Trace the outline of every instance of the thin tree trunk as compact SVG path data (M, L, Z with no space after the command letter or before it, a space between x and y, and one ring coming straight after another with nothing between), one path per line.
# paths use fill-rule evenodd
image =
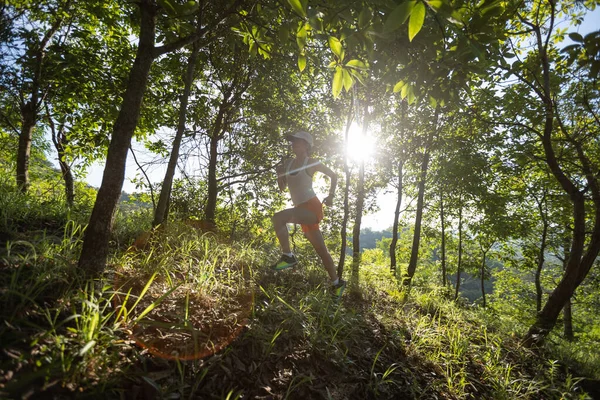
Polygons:
M216 218L216 209L218 193L218 188L216 174L218 155L218 146L219 138L213 136L210 138L209 153L209 160L207 186L207 199L205 211L205 220L214 223Z
M51 132L52 141L56 150L57 150L58 160L65 186L65 193L67 204L72 208L74 201L74 180L70 165L66 161L65 152L65 148L68 144L68 140L64 130L65 130L64 124L61 124L58 130L57 130L49 111L48 106L46 102L46 112Z
M200 48L201 47L195 42L188 60L186 71L183 78L184 84L184 90L181 96L177 131L173 143L169 161L161 189L159 200L156 209L152 225L156 226L164 222L168 216L168 204L171 193L174 176L178 160L181 143L185 130L188 103L196 65L196 62ZM201 26L199 20L197 25Z
M209 149L209 158L207 188L207 199L204 219L208 222L214 224L216 220L216 212L219 189L217 177L218 157L218 144L222 140L229 125L231 114L235 112L235 106L249 85L250 81L248 76L242 77L236 75L228 88L223 92L223 96L210 138ZM242 78L243 82L238 81Z
M29 102L21 102L21 114L22 124L19 139L17 155L16 183L22 193L26 193L30 185L29 174L29 170L32 138L34 129L38 119L40 107L44 99L43 94L40 99L42 81L43 64L45 56L46 49L52 38L58 30L63 21L61 17L54 23L46 33L40 42L39 46L35 51L33 70L33 74L29 96ZM70 6L68 1L65 5L66 9Z
M400 160L398 164L398 179L397 196L397 200L394 215L392 238L390 245L389 251L391 263L390 265L390 269L394 276L396 275L397 264L396 257L396 250L398 239L398 232L400 209L402 200L403 190L403 165L404 161Z
M37 121L37 104L34 105L30 102L21 109L22 118L22 125L19 137L19 143L17 153L17 168L16 183L22 193L26 193L30 185L29 174L29 169L33 131Z
M442 284L445 289L447 284L446 259L446 253L445 230L445 223L444 204L443 191L444 190L440 189L440 203L441 237L441 258L442 280Z
M340 255L337 270L337 276L341 277L343 274L346 254L347 240L347 225L349 217L349 203L350 173L347 150L344 153L344 165L345 183L344 188L343 211L343 217L340 235L341 235L341 244ZM344 137L344 142L347 147L350 127L353 119L354 103L354 92L351 92L351 103L349 109Z
M480 283L482 296L482 304L483 308L486 308L486 297L484 284L485 280L486 266L486 259L487 251L482 251L482 261L480 273L481 275Z
M463 223L462 218L462 193L459 197L459 211L458 232L459 238L458 247L458 251L457 270L456 279L455 294L454 299L457 300L459 296L460 286L461 281L462 259L462 250L463 232L462 227Z
M564 335L565 339L569 341L573 341L574 337L572 317L572 303L570 298L566 303L563 309L563 321ZM568 225L565 230L565 236L563 262L563 270L566 271L567 267L568 258L569 250L568 250L570 243L568 233Z
M113 132L107 155L106 163L101 184L88 226L86 230L78 266L89 276L97 276L102 272L105 266L108 254L108 246L114 218L124 179L127 155L133 134L138 123L143 95L147 84L150 68L152 64L155 35L155 15L156 11L152 1L144 0L139 3L141 15L141 23L140 38L135 61L130 72L129 79L120 111L113 127Z
M229 97L232 92L226 92L220 105L213 129L209 139L209 159L207 183L207 200L205 210L205 220L214 223L216 218L216 210L218 194L218 187L216 174L218 157L218 146L219 142L222 137L222 133L224 126L225 115L229 106Z
M365 163L363 158L360 163L359 172L357 191L356 211L355 222L353 228L353 257L351 278L353 286L358 288L359 278L359 272L361 256L360 247L360 235L362 216L364 205L364 200L365 194L364 185ZM368 100L365 100L362 132L365 137L368 130L369 121L368 104Z
M439 106L435 109L434 126L431 132L428 136L426 144L420 171L418 188L417 207L414 228L413 241L411 251L411 256L405 277L403 281L403 285L410 285L411 282L417 267L418 257L421 235L421 228L424 205L424 198L427 175L433 139L437 132L437 127L439 111Z
M535 273L536 301L536 312L540 311L542 307L542 301L543 291L541 283L541 272L542 272L545 260L545 255L544 255L546 246L548 226L548 222L544 215L541 214L543 224L543 229L538 258L538 261ZM543 211L541 205L539 205L540 213L544 212Z

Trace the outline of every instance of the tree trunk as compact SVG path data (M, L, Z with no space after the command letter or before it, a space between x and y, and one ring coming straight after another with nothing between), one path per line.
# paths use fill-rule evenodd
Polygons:
M344 154L344 167L345 183L344 188L343 211L343 218L340 235L341 235L341 245L340 256L337 269L337 276L339 277L343 276L346 253L347 241L347 225L349 217L349 203L350 171L348 163L348 156L347 151ZM347 118L347 121L344 138L344 142L347 146L348 140L349 132L353 118L354 102L354 92L351 92L351 102Z
M393 230L392 235L393 233L392 239L389 250L390 258L391 262L390 267L391 272L396 276L397 263L396 258L396 249L398 238L398 230L400 210L402 200L403 190L403 165L404 161L400 160L398 164L398 179L397 196L397 200L394 215Z
M68 140L64 130L66 129L62 123L57 132L53 119L50 114L49 109L46 102L46 110L48 121L51 131L51 135L52 141L57 152L59 165L61 170L62 176L65 183L65 193L67 204L72 208L74 201L74 180L70 165L66 161L65 148L68 144Z
M357 190L356 212L355 221L353 228L353 256L351 280L353 285L358 289L359 277L359 271L361 255L360 248L360 234L365 193L364 186L365 163L363 158L360 163ZM364 110L363 125L362 129L363 135L367 134L369 122L368 105L369 101L365 101Z
M209 139L209 159L207 183L207 199L204 219L214 224L216 217L216 210L218 195L217 173L218 151L218 146L223 134L225 115L229 106L229 97L231 93L230 91L223 94L223 99L220 105L218 113L216 117L212 132Z
M570 341L574 340L574 336L572 318L572 303L570 298L566 303L563 309L563 320L564 336L566 340ZM567 225L565 232L565 241L563 247L564 247L563 262L563 270L566 271L569 251L568 250L570 243L568 234L569 230Z
M410 285L417 266L421 234L421 228L424 204L424 200L425 188L432 144L433 138L437 133L437 127L439 111L439 106L435 109L434 126L430 134L428 135L420 171L418 188L417 207L414 228L413 241L411 251L411 255L405 278L403 282L404 285Z
M548 167L565 192L569 195L570 200L573 205L573 233L570 252L565 273L555 289L550 295L542 310L537 315L536 320L530 328L524 339L524 344L529 346L542 343L545 338L555 326L560 313L575 291L587 275L600 251L600 190L597 177L592 171L588 159L579 146L577 149L579 160L586 176L587 186L591 189L593 204L594 224L589 242L586 250L586 208L584 192L579 190L560 167L553 148L552 137L554 126L555 113L550 86L550 65L539 26L533 28L536 35L543 76L543 91L540 95L544 107L545 115L544 131L541 139Z
M218 193L218 188L216 174L218 155L218 146L219 138L214 136L210 137L209 154L208 178L207 187L207 199L205 211L205 220L214 223L216 216L216 209Z
M441 234L441 258L442 280L442 284L445 289L447 284L446 259L446 253L445 230L445 221L444 206L443 191L441 188L440 193L440 212Z
M43 63L47 46L62 24L62 18L58 18L45 34L35 52L33 64L33 73L29 95L29 101L21 103L21 112L22 124L17 153L17 164L16 183L22 193L26 193L30 185L29 174L29 168L33 131L38 119L38 116L43 97L40 100L40 93L42 82ZM68 11L69 4L68 1L65 5Z
M181 96L177 132L173 142L173 146L163 182L159 199L156 209L153 222L153 226L157 226L165 221L168 215L168 204L171 193L174 176L178 160L181 143L185 130L187 107L195 70L197 57L200 49L199 45L195 43L189 56L185 75L184 76L184 90Z
M483 308L486 308L486 297L484 284L485 280L486 264L486 257L487 253L486 251L482 251L482 257L481 272L480 270L481 276L480 282L482 297L482 304Z
M29 169L31 149L32 137L34 128L37 121L37 104L33 105L30 101L21 109L22 119L22 125L19 140L19 144L17 154L17 168L16 183L22 193L26 193L30 185L29 174Z
M547 220L542 216L543 223L543 227L542 236L541 240L537 266L535 273L536 300L536 312L540 311L542 307L542 301L543 291L541 283L541 273L544 265L545 259L545 251L547 238L548 224Z
M462 242L463 238L462 223L463 225L462 216L462 193L459 197L459 211L458 232L459 236L458 251L457 270L456 279L455 294L454 299L457 300L459 296L460 285L461 281L462 259Z
M104 269L108 254L109 241L115 213L121 193L125 172L127 155L133 134L138 123L143 95L147 84L150 68L153 61L153 55L155 32L155 15L156 11L151 1L144 0L139 3L141 14L141 23L140 38L135 61L132 67L120 111L114 125L111 141L109 147L102 181L88 226L86 230L78 266L89 276L98 276Z

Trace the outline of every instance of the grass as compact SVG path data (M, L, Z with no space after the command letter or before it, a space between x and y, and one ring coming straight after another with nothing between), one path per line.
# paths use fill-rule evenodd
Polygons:
M466 399L586 399L582 378L566 367L567 362L593 377L598 373L596 356L575 343L567 345L554 338L545 350L533 352L520 346L508 317L500 318L494 311L464 306L449 300L445 289L429 284L427 264L420 266L421 275L409 292L401 288L381 257L363 256L357 298L348 294L338 303L327 293L327 277L304 238L296 240L300 266L277 273L266 268L276 252L268 237L259 237L256 241L231 243L183 224L173 224L152 234L145 249L124 251L133 238L136 224L125 221L123 229L130 239L116 241L108 272L101 279L85 281L78 278L76 262L85 226L69 220L59 235L7 241L0 263L0 317L4 322L0 328L0 397L133 398L137 396L167 398L385 399L390 398L424 399L437 398Z

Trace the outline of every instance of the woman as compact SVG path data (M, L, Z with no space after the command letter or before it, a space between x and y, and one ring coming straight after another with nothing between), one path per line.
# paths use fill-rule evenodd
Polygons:
M300 224L303 232L321 259L330 277L333 294L340 298L347 283L338 277L332 258L325 244L319 225L323 217L323 208L312 187L312 178L315 172L320 172L328 176L331 182L328 196L322 202L328 206L332 205L337 182L337 174L317 160L308 157L313 143L312 136L307 132L301 131L286 137L291 143L295 159L285 161L276 168L278 186L281 191L288 187L294 207L277 212L272 219L275 231L282 249L282 255L278 262L270 267L275 270L282 270L297 265L297 259L291 251L287 227L287 223Z

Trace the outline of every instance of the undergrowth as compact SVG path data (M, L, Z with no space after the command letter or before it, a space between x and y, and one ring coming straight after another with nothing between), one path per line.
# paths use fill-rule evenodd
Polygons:
M359 278L359 297L347 293L340 302L330 296L326 274L306 239L296 239L298 267L277 273L266 268L278 253L270 237L258 237L254 241L231 243L215 234L205 234L184 224L173 223L150 234L146 244L127 250L122 239L103 277L86 281L79 277L77 263L85 226L70 219L56 235L27 240L27 236L7 241L0 260L1 319L0 396L12 398L30 397L109 398L150 398L403 399L586 399L582 372L597 380L597 354L551 340L546 348L533 351L523 347L508 318L502 318L494 308L483 309L454 302L446 289L434 285L427 265L419 265L422 274L409 290L401 287L380 256L364 255ZM137 224L131 223L123 227L132 237Z

